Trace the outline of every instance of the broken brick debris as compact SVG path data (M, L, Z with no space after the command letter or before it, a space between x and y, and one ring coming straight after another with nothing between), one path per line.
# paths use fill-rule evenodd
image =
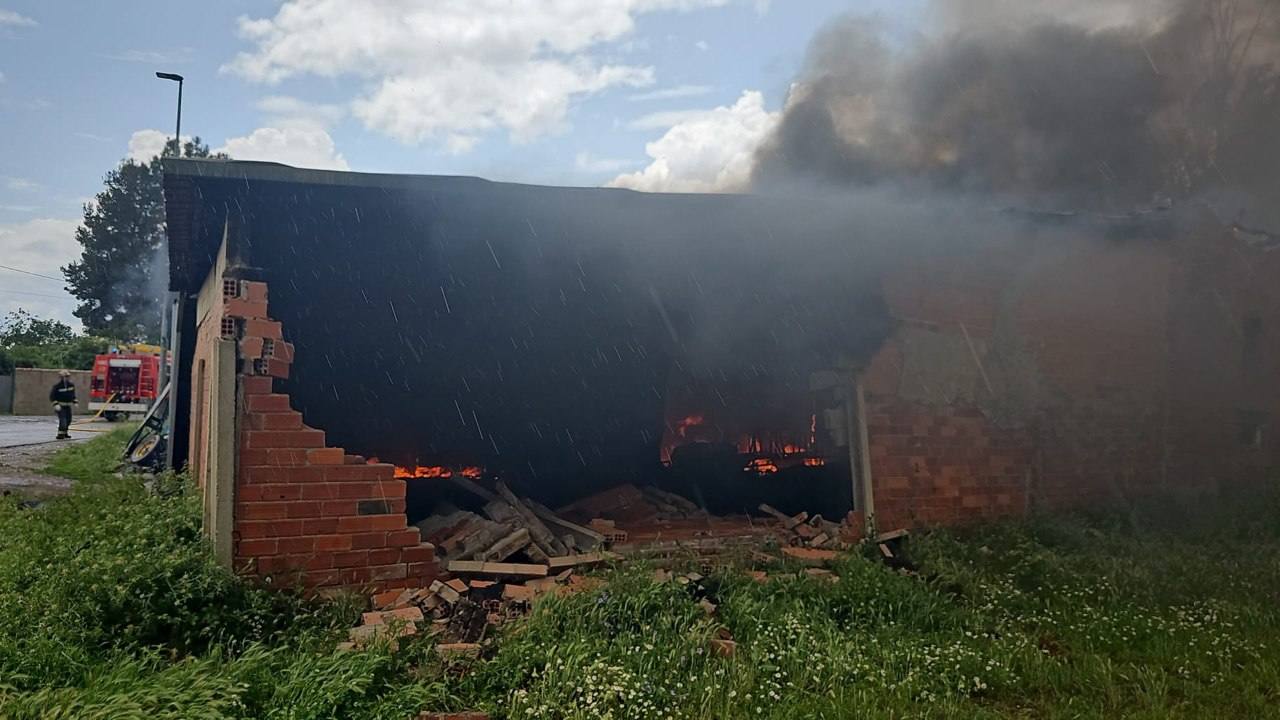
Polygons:
M807 565L818 566L828 563L836 559L839 555L835 551L800 547L786 547L782 549L782 553L791 559L799 561Z
M789 544L810 548L847 549L849 545L845 539L851 534L848 527L834 523L825 519L819 514L801 512L795 515L788 515L767 504L758 505L760 511L777 519L785 534L785 538Z

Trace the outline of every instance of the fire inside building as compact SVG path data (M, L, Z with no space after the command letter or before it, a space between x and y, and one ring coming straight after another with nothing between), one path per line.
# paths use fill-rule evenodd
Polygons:
M182 296L174 453L204 488L206 525L220 556L243 572L310 586L417 586L437 576L442 557L476 557L479 530L462 539L452 519L475 515L494 497L530 509L566 537L528 540L524 556L569 550L597 518L631 540L731 536L761 525L761 504L784 514L817 513L853 534L1128 502L1152 494L1193 497L1260 480L1277 459L1271 421L1280 410L1278 314L1280 258L1273 239L1198 213L1169 210L1105 217L996 212L960 223L941 211L908 208L886 213L871 199L642 194L624 190L539 187L456 177L369 175L219 160L166 160L165 185L172 289ZM484 543L502 539L500 522Z

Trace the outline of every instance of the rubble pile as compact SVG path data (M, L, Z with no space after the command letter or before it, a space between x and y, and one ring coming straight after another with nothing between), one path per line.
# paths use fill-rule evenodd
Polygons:
M793 516L787 515L767 504L761 504L758 510L778 520L784 532L784 538L790 546L832 550L846 550L851 544L845 540L846 534L844 528L839 524L826 520L819 514L811 515L807 512L801 512Z
M451 561L450 572L459 575L446 580L435 580L426 588L394 590L374 595L371 600L373 610L362 614L360 625L349 630L349 640L338 647L345 649L359 648L376 638L389 639L393 644L398 638L425 633L435 639L437 652L446 657L477 657L492 628L525 615L536 598L545 593L571 593L595 589L603 581L574 573L576 567L618 557L608 553L596 553L589 556L558 556L554 575L549 565Z

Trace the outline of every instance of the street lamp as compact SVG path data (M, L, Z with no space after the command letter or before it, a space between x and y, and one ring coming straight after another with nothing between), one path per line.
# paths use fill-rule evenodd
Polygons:
M163 390L168 385L174 385L177 378L178 344L178 328L182 304L177 293L170 292L165 301L162 316L162 344L164 355L161 362L161 373L159 389ZM165 422L169 430L166 445L164 468L171 468L173 464L174 429L176 428L177 394L176 387L170 387ZM183 76L175 73L155 72L158 79L178 82L177 113L175 135L175 157L182 158L181 127Z
M177 117L175 135L176 156L180 158L182 154L181 137L180 133L181 127L182 97L183 83L184 79L182 75L172 73L156 72L155 74L158 79L174 81L178 83L177 110Z

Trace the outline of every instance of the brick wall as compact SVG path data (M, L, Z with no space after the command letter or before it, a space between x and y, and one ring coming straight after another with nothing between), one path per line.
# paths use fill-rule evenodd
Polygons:
M888 397L874 395L867 400L868 428L877 527L880 531L932 525L952 525L968 521L1021 515L1027 507L1027 471L1031 457L1031 444L1027 432L997 429L976 408L952 407L933 408Z
M224 286L221 331L237 338L239 350L238 451L234 511L233 556L236 569L281 583L299 582L308 587L344 586L413 587L427 583L439 573L432 545L420 542L419 531L406 523L404 481L393 478L393 465L369 462L326 444L324 431L305 425L301 414L291 408L288 395L273 392L273 379L287 377L295 349L284 340L282 324L268 317L266 283L232 280Z
M1167 247L1148 242L1120 245L1095 239L1064 239L1050 243L992 241L989 246L915 257L884 277L885 297L901 328L876 355L862 378L867 391L870 450L879 528L955 523L1023 514L1033 507L1050 510L1128 501L1163 488L1166 469L1171 252Z

